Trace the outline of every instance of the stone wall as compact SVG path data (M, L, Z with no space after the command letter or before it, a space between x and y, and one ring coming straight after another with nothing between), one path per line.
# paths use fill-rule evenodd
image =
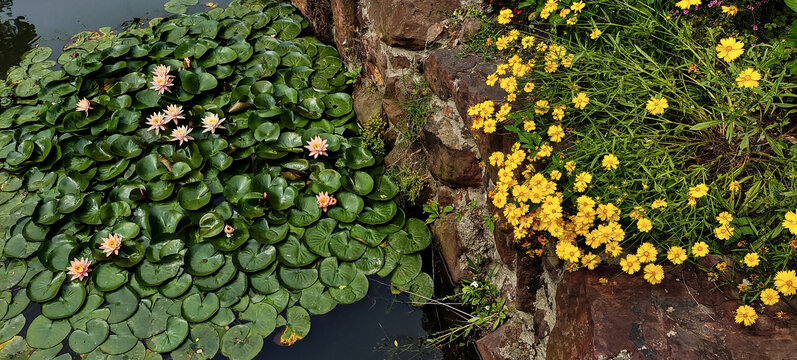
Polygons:
M683 277L668 276L661 286L648 286L640 276L615 276L617 269L604 269L594 272L565 273L556 258L529 258L515 247L511 231L498 222L493 232L485 228L483 216L495 212L486 195L497 177L496 170L484 167L484 162L493 151L507 151L516 140L507 134L475 135L470 132L471 120L467 113L469 107L486 99L500 100L505 95L502 90L485 85L486 76L494 72L495 64L485 63L480 57L463 55L460 45L478 31L480 21L471 18L455 26L447 20L456 8L470 5L484 7L479 0L292 0L310 20L319 36L335 43L351 70L363 65L362 78L354 88L355 110L361 123L373 116L383 116L389 124L384 133L389 152L386 157L387 167L413 154L423 154L430 181L423 200L434 197L440 204L466 210L460 216L449 214L435 221L431 228L453 281L469 276L466 257L485 260L487 268L496 268L495 282L513 310L511 318L496 331L477 341L477 347L485 360L514 359L747 359L786 359L794 352L795 324L761 319L755 330L743 329L733 323L731 312L739 303L714 290L706 278L695 275ZM395 127L406 121L407 111L403 104L407 92L417 88L422 79L427 84L433 109L416 142L395 146L402 141ZM613 278L609 285L599 285L599 277Z

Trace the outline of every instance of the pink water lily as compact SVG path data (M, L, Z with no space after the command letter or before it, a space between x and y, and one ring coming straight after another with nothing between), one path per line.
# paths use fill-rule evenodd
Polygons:
M109 234L108 237L102 239L102 242L100 246L100 250L102 250L105 256L118 255L118 252L121 247L122 243L122 239L120 235L116 234Z
M170 66L166 66L162 64L156 67L152 72L155 77L172 77L173 79L173 76L169 75L170 70Z
M320 193L316 195L317 203L319 207L320 208L325 212L327 212L329 206L334 206L337 202L337 201L334 197L334 195L329 194L326 192L320 192Z
M184 143L182 142L187 142L195 139L189 135L193 128L189 128L186 126L179 126L174 130L173 130L171 134L172 138L171 141L179 141L180 146Z
M225 129L225 127L219 125L225 121L225 118L219 118L217 114L213 113L209 113L204 117L202 118L202 122L204 130L203 129L202 133L211 132L211 134L215 134L216 129Z
M231 238L235 230L235 228L227 224L225 224L224 231L226 235L226 237Z
M176 124L178 119L185 119L183 112L182 106L173 105L169 105L166 109L164 115L165 113L165 118L166 122L172 121Z
M76 258L71 261L71 265L67 268L68 274L72 278L69 280L73 281L77 278L80 282L86 277L91 270L89 267L92 262L87 258Z
M165 92L171 92L169 88L173 85L173 77L169 76L165 76L163 77L159 76L155 76L152 81L150 89L157 91L161 95Z
M316 158L320 155L328 156L326 151L328 147L327 140L322 140L320 136L317 136L308 141L307 145L305 146L310 152L309 156Z
M163 113L154 113L148 117L146 124L150 126L147 130L155 130L157 136L160 133L158 132L166 130L164 126L168 123L168 121Z
M85 112L87 117L89 116L89 110L93 109L93 107L91 107L91 101L86 98L84 98L79 101L78 102L76 106L76 111L81 112Z

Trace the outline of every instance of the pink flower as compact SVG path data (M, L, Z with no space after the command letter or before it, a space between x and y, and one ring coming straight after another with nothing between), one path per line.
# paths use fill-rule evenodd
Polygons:
M184 142L188 142L190 140L194 140L194 138L189 135L193 128L189 128L186 126L179 126L174 130L173 130L171 134L172 138L171 141L179 141L180 147Z
M152 72L155 77L173 78L173 76L169 75L170 69L170 67L161 64L156 67Z
M327 144L327 140L323 140L319 137L321 136L317 136L309 140L307 145L305 146L310 152L309 156L316 158L320 155L328 156L326 151L328 146Z
M224 231L227 237L229 238L231 237L235 230L235 228L227 224L225 224Z
M215 134L215 130L219 128L221 129L225 129L225 127L219 125L225 121L225 117L220 119L215 113L208 113L204 118L203 116L202 122L204 129L202 132L203 133L210 131L213 134Z
M71 280L79 279L81 281L86 277L91 270L89 267L91 262L88 258L82 258L78 259L76 258L71 261L71 265L67 269L68 273L71 277L70 281Z
M112 255L118 255L118 252L121 247L122 243L122 239L120 235L116 234L111 234L107 237L102 239L102 244L101 242L100 248L106 256L110 257Z
M165 129L164 125L168 123L168 121L163 113L154 113L148 117L146 124L150 126L147 130L155 130L157 136L160 131L164 131Z
M91 102L86 98L84 98L77 102L76 111L83 112L85 112L87 117L89 116L89 110L93 109L93 107L91 107Z
M177 119L183 119L185 118L183 114L182 106L173 105L169 105L166 110L165 113L164 118L165 116L165 122L168 123L169 121L173 121L177 124Z
M337 201L334 197L334 195L331 195L326 192L320 192L316 197L319 208L323 209L324 212L327 212L329 206L334 206L337 202Z
M150 89L155 90L161 95L165 92L171 92L169 87L173 86L173 76L155 76L152 81Z

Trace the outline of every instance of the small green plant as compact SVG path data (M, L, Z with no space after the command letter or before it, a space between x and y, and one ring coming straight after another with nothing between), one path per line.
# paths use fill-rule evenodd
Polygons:
M355 70L344 72L343 75L347 80L346 80L345 84L350 85L352 85L356 83L359 78L363 68L361 64L354 69ZM350 64L346 67L349 68L354 68L354 64Z
M422 191L428 182L428 176L422 171L424 170L425 158L417 153L408 154L408 156L394 165L388 170L388 174L391 176L398 186L401 193L404 199L411 204L415 204Z
M363 140L363 145L377 155L381 156L385 155L385 144L382 135L382 130L386 127L387 123L380 114L373 114L366 122L360 130L360 134Z
M419 139L423 127L432 111L430 103L431 96L429 94L428 85L424 79L418 80L410 79L406 77L402 79L406 89L411 89L404 92L401 97L400 104L405 111L406 115L403 121L399 121L396 125L396 128L401 135L400 140L408 144L412 144ZM407 82L413 82L411 85Z
M459 291L449 299L458 299L461 304L469 308L469 317L465 317L463 324L442 331L427 340L430 345L437 346L456 343L460 346L465 345L469 337L484 331L493 331L507 319L508 308L505 303L505 299L501 298L498 289L491 281L495 273L495 268L487 274L480 261L475 262L468 257L469 266L474 276L470 278L463 278Z
M430 201L423 205L423 212L429 215L425 223L429 224L433 223L436 219L441 218L455 210L452 205L441 206L437 201L430 200Z

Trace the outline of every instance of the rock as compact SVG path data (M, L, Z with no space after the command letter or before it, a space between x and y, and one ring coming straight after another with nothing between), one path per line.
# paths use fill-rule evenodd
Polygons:
M427 35L435 34L435 29L430 32L430 28L446 19L459 5L459 0L439 0L435 1L421 0L380 0L370 2L369 16L373 20L375 29L381 39L388 45L413 50L423 50L427 44Z
M333 15L330 0L292 0L292 2L309 21L313 27L315 35L320 39L328 42L333 39Z
M482 360L506 360L535 359L535 351L529 342L530 333L527 328L527 324L531 322L528 315L518 313L517 315L500 326L493 332L477 340L476 345L481 356Z
M456 214L450 213L434 221L431 226L431 230L439 246L448 271L451 276L453 282L459 283L462 278L468 275L466 270L460 264L460 258L465 252L465 245L463 240L459 233L457 226Z
M432 51L429 55L424 64L425 77L431 89L443 100L448 100L456 89L455 84L460 78L476 66L480 59L475 56L467 56L463 58L458 58L456 50L443 48Z
M382 107L382 95L376 87L360 83L354 90L352 96L354 103L354 110L360 125L364 127L365 123L373 116L381 116Z
M357 29L361 22L357 14L357 10L358 2L349 0L330 0L334 30L335 43L344 60L348 62L360 62L362 49L358 47L360 46L359 36Z
M376 35L370 34L372 35L367 35L362 38L365 60L365 73L374 81L377 86L383 86L387 72L387 57L384 50L382 48L382 43Z
M398 100L392 99L384 99L382 102L382 108L389 122L394 126L401 123L407 115L407 111L401 105Z
M474 143L465 136L459 117L453 118L445 115L446 110L442 109L433 114L431 118L424 124L421 137L428 159L429 170L434 177L445 185L453 187L479 187L483 185L483 171L479 165L480 161ZM442 103L432 107L439 108L452 105ZM452 115L458 115L451 109L448 113Z
M480 20L475 18L468 18L463 21L460 31L459 36L460 42L464 43L470 41L481 29L482 24Z
M556 295L556 323L548 342L548 359L591 359L617 357L624 349L631 358L658 359L779 359L794 358L794 340L797 336L797 322L775 320L770 316L761 315L754 326L745 327L734 322L735 309L741 304L714 290L703 271L689 266L680 271L670 272L660 285L650 285L639 275L614 277L619 270L603 267L593 271L578 271L566 274L558 287ZM613 280L607 285L598 284L601 276Z

